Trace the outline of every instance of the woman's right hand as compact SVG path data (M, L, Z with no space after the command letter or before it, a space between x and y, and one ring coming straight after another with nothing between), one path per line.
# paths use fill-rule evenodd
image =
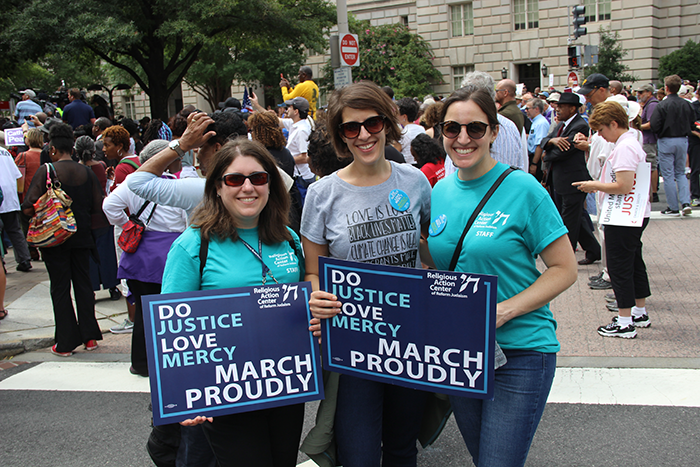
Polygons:
M183 421L180 422L180 425L189 427L198 425L202 424L207 421L211 423L213 422L213 417L210 417L198 416L193 419L187 419Z
M331 318L341 312L341 307L342 305L334 294L318 290L313 292L310 297L309 304L310 310L314 318L322 319Z

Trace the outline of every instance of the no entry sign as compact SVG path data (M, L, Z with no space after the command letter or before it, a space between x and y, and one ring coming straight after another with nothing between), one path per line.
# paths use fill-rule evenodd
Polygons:
M359 47L358 36L353 34L343 34L340 39L340 48L341 66L359 66Z

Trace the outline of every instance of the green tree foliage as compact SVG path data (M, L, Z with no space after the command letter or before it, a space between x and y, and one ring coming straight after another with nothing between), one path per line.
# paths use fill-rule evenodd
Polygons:
M598 63L585 69L585 76L595 73L601 73L611 80L617 80L623 82L633 82L639 79L635 76L628 73L629 67L621 62L628 53L623 47L621 42L619 33L616 31L612 32L611 28L606 29L602 27L599 30L600 37Z
M67 59L55 54L48 54L37 61L27 61L15 62L3 72L4 77L0 78L0 99L9 99L10 93L29 88L37 91L43 91L50 95L56 91L59 86L85 88L91 84L108 82L108 70L102 65L97 57L88 52Z
M359 21L349 18L349 28L351 32L359 35L360 67L352 67L353 81L370 80L381 86L391 86L397 97L421 97L431 92L431 83L442 83L443 76L433 65L434 56L429 43L402 24L371 26L368 21ZM333 73L329 61L324 68L324 77L321 83L326 89L333 89Z
M700 43L696 43L689 39L682 48L660 58L659 67L659 79L662 81L667 76L675 74L679 75L682 79L686 79L692 82L700 81Z
M325 26L335 18L335 8L326 0L123 0L117 2L97 2L89 0L31 0L8 11L9 27L0 32L0 44L9 44L11 54L35 60L48 53L57 53L67 57L87 49L109 64L128 73L150 97L152 117L167 118L167 100L198 57L203 48L214 40L237 50L277 47L281 44L303 47L308 43L314 46L322 41Z
M260 83L266 96L265 102L281 102L281 93L278 84L280 80L280 72L287 76L296 76L299 67L304 64L305 54L303 49L290 47L280 48L256 48L240 51L216 43L209 47L205 47L199 58L193 65L185 76L185 80L194 90L205 98L214 108L231 95L230 88L233 81L245 84Z

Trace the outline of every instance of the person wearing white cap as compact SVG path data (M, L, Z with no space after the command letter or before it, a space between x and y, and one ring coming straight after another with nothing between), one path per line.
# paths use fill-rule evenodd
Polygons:
M17 104L15 111L15 115L19 124L23 124L26 121L31 129L35 126L33 122L28 117L42 111L41 106L33 101L36 96L35 92L30 89L19 92L22 96L22 101Z

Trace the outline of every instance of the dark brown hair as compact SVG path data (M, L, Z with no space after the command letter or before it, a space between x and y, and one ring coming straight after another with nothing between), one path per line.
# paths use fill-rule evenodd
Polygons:
M255 112L249 117L248 122L254 140L258 141L267 148L281 149L286 146L285 138L279 125L278 117L271 111Z
M240 137L226 143L223 147L212 156L207 175L203 200L193 215L191 223L200 229L202 238L210 239L212 234L222 239L229 238L235 241L238 237L237 226L235 220L230 214L218 196L217 190L222 184L221 178L230 165L238 157L243 156L255 158L269 174L269 184L270 193L268 201L260 214L258 222L258 232L262 242L269 245L291 240L292 236L287 228L289 223L288 216L291 201L274 159L264 146L258 142L249 140L245 137Z
M429 106L428 106L423 115L422 119L425 124L427 128L432 128L441 121L440 116L441 111L443 107L443 102L437 102Z
M446 113L451 105L458 102L472 101L477 104L482 111L486 114L490 128L494 132L498 130L498 123L497 112L494 101L490 93L486 90L472 85L468 85L456 91L445 100L440 117L440 121L444 121Z
M665 78L664 81L665 86L667 87L670 93L674 94L678 93L679 90L682 84L682 79L677 75L670 75Z
M329 135L339 157L345 157L352 158L352 154L340 134L338 126L342 123L342 112L347 107L360 110L368 109L373 110L386 117L384 130L388 141L400 141L401 131L398 125L396 115L397 109L391 100L384 91L371 81L362 81L336 91L331 95L328 106L327 117Z
M122 146L122 150L126 153L128 153L130 145L130 135L128 131L123 127L119 125L114 125L106 128L102 134L103 138L109 137L112 141L115 146Z

